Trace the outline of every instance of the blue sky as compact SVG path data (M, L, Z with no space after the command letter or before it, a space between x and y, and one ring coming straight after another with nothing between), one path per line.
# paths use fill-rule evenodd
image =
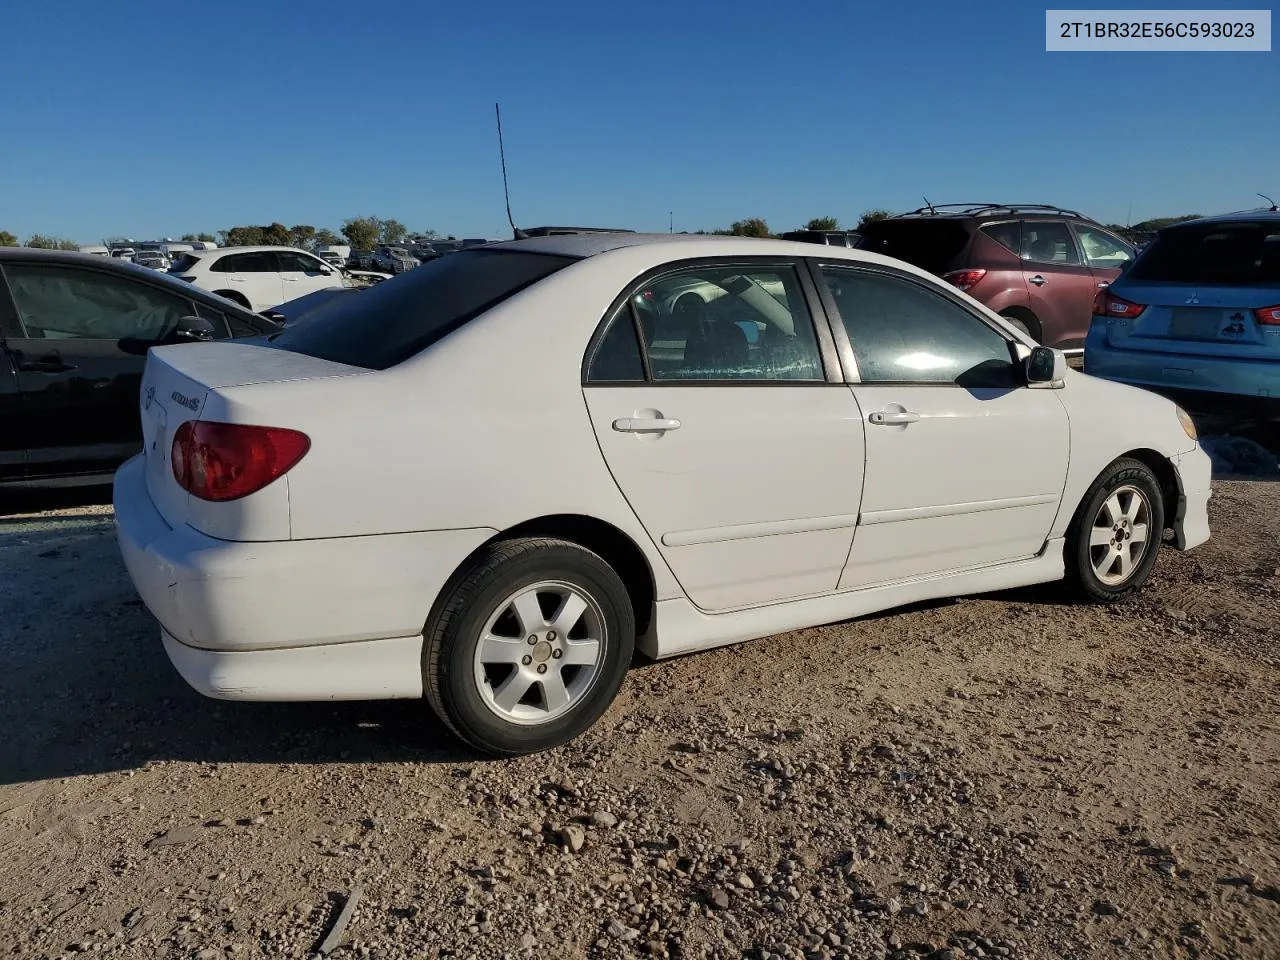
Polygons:
M658 230L711 228L753 215L782 230L818 214L854 221L866 207L912 208L926 195L934 202L985 200L1059 203L1106 221L1190 212L1217 212L1253 206L1255 190L1280 196L1280 53L1045 53L1043 5L1018 2L660 2L306 3L220 1L212 5L112 3L96 0L6 4L0 54L8 82L0 119L0 228L25 236L37 230L91 243L110 233L142 238L274 221L337 227L346 216L374 214L460 236L507 236L492 104L501 100L516 223L567 223Z

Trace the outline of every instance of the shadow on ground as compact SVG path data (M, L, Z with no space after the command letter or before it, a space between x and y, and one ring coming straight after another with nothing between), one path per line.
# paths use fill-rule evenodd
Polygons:
M266 704L221 702L204 698L185 685L165 656L155 623L134 592L118 554L109 513L0 518L0 659L7 665L0 683L0 783L15 783L140 768L153 761L282 763L457 762L479 760L440 724L425 701Z

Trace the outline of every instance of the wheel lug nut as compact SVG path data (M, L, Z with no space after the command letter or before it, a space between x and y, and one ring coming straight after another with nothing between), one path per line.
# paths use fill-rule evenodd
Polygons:
M528 637L527 643L532 646L538 642L538 638L532 635Z
M563 656L563 651L557 648L552 651L552 657L555 659L559 659Z
M522 657L522 664L527 666L531 664L532 660L531 656L525 655L527 656Z
M540 674L545 674L547 671L547 666L544 662L544 664L540 664L537 668L537 672Z
M553 630L547 633L547 640L553 642L557 639L557 633Z

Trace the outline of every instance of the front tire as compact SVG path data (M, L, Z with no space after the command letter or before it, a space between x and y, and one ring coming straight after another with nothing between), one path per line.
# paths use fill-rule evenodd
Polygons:
M1069 529L1065 556L1067 582L1079 598L1096 603L1113 603L1131 596L1145 584L1155 564L1164 530L1164 506L1159 483L1149 467L1137 460L1122 457L1107 467L1086 493Z
M521 538L487 546L447 587L442 605L427 628L423 654L424 691L434 711L455 734L478 750L497 756L514 756L549 749L568 742L593 725L615 698L631 660L635 641L634 613L627 590L615 571L600 556L572 542L545 538Z

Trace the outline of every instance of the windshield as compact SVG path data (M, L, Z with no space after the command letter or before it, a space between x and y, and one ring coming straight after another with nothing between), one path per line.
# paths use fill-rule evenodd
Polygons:
M1139 257L1126 276L1130 279L1139 281L1231 286L1280 285L1280 222L1220 223L1181 226L1163 231Z
M327 360L375 370L387 369L411 357L517 293L575 261L571 258L523 252L476 250L432 261L352 296L338 298L309 315L306 323L284 329L272 342L276 347Z

